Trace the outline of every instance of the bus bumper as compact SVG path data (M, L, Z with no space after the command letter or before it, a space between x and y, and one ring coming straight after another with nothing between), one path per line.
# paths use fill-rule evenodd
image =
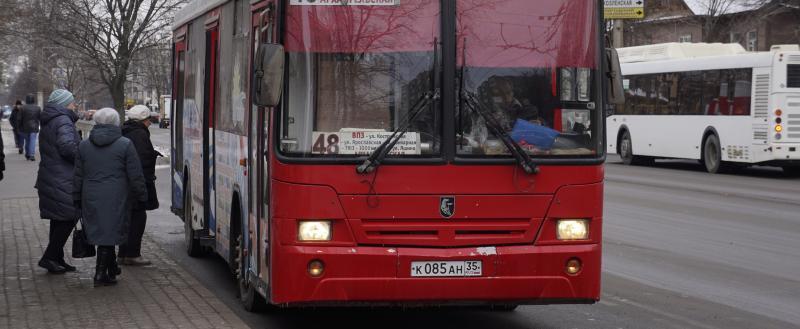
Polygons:
M507 304L592 303L600 299L601 248L599 244L579 245L531 246L508 246L450 249L430 248L345 247L279 246L272 264L271 303L290 306L317 305L394 305ZM411 277L411 261L462 261L479 259L482 263L482 277ZM308 273L309 263L315 260L322 261L325 267L322 275L316 279ZM579 259L583 267L576 275L566 274L566 263L573 258Z
M782 144L773 144L772 149L773 162L774 162L778 165L797 165L800 160L800 143L784 143Z

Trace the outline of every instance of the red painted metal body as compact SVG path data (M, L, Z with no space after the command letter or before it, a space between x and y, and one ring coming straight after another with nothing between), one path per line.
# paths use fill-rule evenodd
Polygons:
M512 166L471 166L463 165L419 166L384 166L374 175L357 175L352 165L312 165L284 164L273 160L272 270L271 302L279 304L354 303L510 303L593 302L599 300L601 259L603 166L542 166L539 175L529 176ZM428 278L410 277L411 261L481 260L483 265L483 276L467 278ZM333 241L324 243L297 243L297 219L323 219L333 221ZM555 220L562 218L590 218L590 241L564 242L556 239ZM442 218L438 209L440 196L456 196L456 212L450 219ZM320 259L326 266L324 276L315 279L307 273L308 262ZM584 266L575 276L565 274L565 264L571 258L579 258Z

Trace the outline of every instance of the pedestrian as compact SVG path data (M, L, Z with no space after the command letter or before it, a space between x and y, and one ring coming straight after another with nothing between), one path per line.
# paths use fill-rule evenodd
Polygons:
M33 94L26 96L26 105L23 106L21 114L20 130L24 137L26 159L30 161L35 161L36 142L40 129L40 120L42 109L37 105L35 105L35 97Z
M0 181L2 181L4 177L5 165L4 145L3 144L2 133L0 133Z
M73 199L82 212L84 229L88 241L92 244L98 246L94 283L96 287L116 284L116 276L121 273L117 265L114 247L126 242L130 220L130 209L133 203L144 203L148 200L145 180L135 146L129 139L122 136L119 116L114 109L106 108L97 112L94 116L96 124L93 128L88 139L81 142L79 147L76 161L74 181L75 187Z
M46 269L51 273L58 274L68 271L76 271L74 267L65 262L63 248L80 214L73 204L73 183L75 159L80 138L75 128L75 123L78 119L75 110L74 96L68 91L61 89L54 91L50 96L44 110L41 115L42 124L40 152L41 158L36 185L38 192L41 218L50 220L49 243L38 265Z
M22 117L21 116L23 105L21 100L17 100L12 110L12 115L8 118L11 125L15 143L19 154L23 154L24 148L24 141L23 136L20 130L21 122Z
M127 115L128 119L122 126L122 135L132 141L140 161L146 184L148 200L143 204L134 203L131 209L131 220L127 242L119 246L119 260L122 265L142 266L152 264L141 256L141 247L142 239L145 229L147 217L146 211L158 209L159 205L155 184L155 170L156 160L161 154L155 150L150 139L150 131L149 131L151 112L146 106L136 105L130 109Z

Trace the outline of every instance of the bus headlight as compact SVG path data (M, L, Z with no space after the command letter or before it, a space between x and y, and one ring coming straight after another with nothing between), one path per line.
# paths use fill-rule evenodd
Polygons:
M585 219L562 219L557 221L557 240L587 240L589 237L589 221Z
M331 221L300 221L298 225L298 237L299 241L331 241Z

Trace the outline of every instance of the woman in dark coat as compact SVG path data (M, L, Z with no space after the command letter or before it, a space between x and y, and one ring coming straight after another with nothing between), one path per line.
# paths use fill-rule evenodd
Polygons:
M134 205L132 209L128 240L119 247L119 257L121 265L141 266L150 264L151 262L141 257L141 244L147 218L146 211L157 209L159 205L155 184L155 170L156 160L160 153L155 150L151 142L149 127L151 123L150 119L151 113L150 109L142 105L138 105L131 108L127 113L128 120L122 126L123 136L131 140L135 147L142 166L147 188L148 201L143 204Z
M11 124L14 137L15 144L18 150L18 154L22 154L24 150L24 143L23 136L20 130L21 122L21 114L23 105L21 100L17 100L12 110L12 113L9 119L10 124Z
M147 192L140 162L133 143L122 135L119 125L119 116L115 110L106 108L97 112L94 116L96 124L89 138L80 143L75 169L74 182L75 186L74 201L81 206L83 217L82 223L89 243L99 246L94 281L95 285L114 285L119 272L116 266L114 251L115 246L124 243L127 238L131 202L147 202Z
M40 150L41 160L35 187L38 191L41 218L50 220L49 243L38 265L46 269L51 273L59 274L68 271L76 271L74 267L65 262L63 248L77 220L80 216L72 201L74 169L74 162L80 138L75 128L75 122L79 119L74 112L75 107L74 98L71 93L65 90L56 90L50 96L44 110L41 115L42 123L40 143Z

